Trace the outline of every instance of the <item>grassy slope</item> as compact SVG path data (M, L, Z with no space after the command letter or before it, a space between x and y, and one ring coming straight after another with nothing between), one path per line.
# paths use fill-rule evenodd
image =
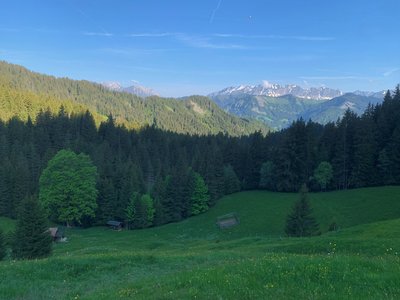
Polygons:
M145 230L114 232L101 227L82 230L77 229L67 232L70 240L67 244L57 244L52 258L37 261L17 262L7 261L0 264L0 272L4 280L0 280L0 299L11 299L75 299L177 299L196 298L205 299L304 298L353 299L396 298L400 293L400 218L400 204L397 198L400 193L400 187L386 187L355 190L343 192L311 194L314 212L325 229L334 216L343 229L338 232L328 233L318 237L301 239L281 238L284 219L297 195L262 192L247 192L225 197L209 212L182 222ZM215 227L215 217L231 211L237 212L242 220L240 226L222 232ZM4 225L6 219L0 219L0 226Z

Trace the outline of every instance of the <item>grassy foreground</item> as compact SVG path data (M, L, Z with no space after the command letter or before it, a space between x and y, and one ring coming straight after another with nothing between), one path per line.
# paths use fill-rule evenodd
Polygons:
M317 218L324 233L333 219L341 227L341 231L326 233L317 237L300 239L283 237L284 219L298 195L255 191L239 193L224 198L207 213L181 222L144 230L114 232L102 227L87 229L74 229L67 232L69 242L55 245L52 258L32 261L0 261L0 299L270 299L397 299L400 295L400 197L400 187L362 189L342 192L310 194L310 198ZM229 212L238 212L241 221L240 226L222 231L215 227L215 217ZM0 218L0 227L7 231L13 224L8 219Z

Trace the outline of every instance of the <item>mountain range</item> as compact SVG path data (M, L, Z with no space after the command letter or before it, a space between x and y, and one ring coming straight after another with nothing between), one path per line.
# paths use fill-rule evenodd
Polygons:
M152 89L136 84L133 85L128 87L124 87L118 82L108 81L110 82L104 82L100 84L112 91L129 93L140 97L145 98L152 96L159 96L159 94Z
M242 85L235 87L226 88L209 95L218 105L226 111L238 116L254 118L264 122L273 129L278 130L287 127L294 121L301 117L306 120L311 119L316 122L324 124L328 122L335 121L342 116L347 109L350 109L358 114L363 112L369 103L374 104L380 103L383 100L384 92L367 92L357 91L353 93L343 93L342 91L325 87L303 88L297 85L288 85L282 86L278 84L273 84L265 81L259 85Z
M98 124L111 113L118 123L131 128L138 128L153 124L162 129L180 133L199 134L216 134L220 132L237 136L260 130L265 133L271 129L278 130L289 126L292 122L301 117L306 120L311 119L322 124L336 120L342 116L346 109L350 109L359 114L363 112L369 103L374 104L380 103L383 99L384 92L370 92L356 91L352 93L344 93L339 90L324 87L304 88L297 85L287 85L283 86L265 81L259 85L244 85L226 88L207 97L195 96L178 99L157 97L153 90L136 85L126 88L115 82L99 84L83 80L78 81L65 78L58 78L29 71L23 67L0 61L0 119L7 120L15 115L26 121L29 115L33 121L38 111L49 109L56 114L61 105L71 114L90 110Z
M223 95L235 96L240 95L264 96L273 97L278 97L286 95L292 95L299 98L320 100L324 100L331 99L342 95L344 94L340 90L323 87L316 87L304 88L298 85L290 84L283 86L275 83L271 83L267 81L263 81L262 84L256 85L242 85L235 87L229 87L224 89L220 91L209 95L212 98Z

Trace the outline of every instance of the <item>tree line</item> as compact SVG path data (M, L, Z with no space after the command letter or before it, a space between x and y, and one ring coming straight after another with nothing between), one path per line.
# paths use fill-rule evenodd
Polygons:
M105 223L111 219L127 221L133 229L174 222L205 211L224 195L242 190L263 188L275 191L295 192L305 183L312 190L330 190L392 184L400 184L400 94L398 86L393 94L387 93L382 104L370 106L361 117L347 110L343 118L334 123L323 125L300 119L284 130L265 136L259 132L247 136L231 137L223 134L202 136L180 134L161 130L154 125L137 130L128 129L122 125L117 125L112 115L97 128L91 112L69 115L62 106L57 114L41 110L33 123L29 118L24 122L15 117L6 122L0 122L0 215L16 218L23 199L39 195L39 179L51 160L63 149L87 156L96 168L95 182L96 200L93 214L87 214L72 221L86 226ZM58 215L52 215L53 220L64 222Z

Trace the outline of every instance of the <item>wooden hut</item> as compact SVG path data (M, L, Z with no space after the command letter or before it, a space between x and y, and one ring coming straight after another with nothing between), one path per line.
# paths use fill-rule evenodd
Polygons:
M107 226L112 229L115 230L122 230L123 224L122 222L113 220L111 220L107 222Z
M49 229L50 234L52 237L54 242L59 242L64 240L65 239L64 232L65 232L64 228L54 227L50 228Z
M217 222L216 223L219 228L222 229L229 228L238 225L240 222L238 215L235 213L231 213L224 215L217 218Z

